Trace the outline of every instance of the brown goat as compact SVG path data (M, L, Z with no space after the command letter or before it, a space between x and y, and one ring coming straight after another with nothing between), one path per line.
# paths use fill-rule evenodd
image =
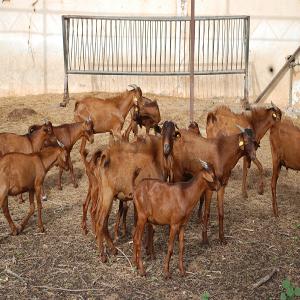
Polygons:
M196 136L195 134L182 132L181 138L175 143L173 151L174 153L174 182L185 180L190 175L194 176L199 170L199 165L194 163L195 158L200 158L212 164L221 184L221 189L217 192L219 223L219 237L221 242L225 242L223 225L224 213L224 196L225 188L227 184L232 170L240 158L245 155L249 156L252 161L256 158L255 153L256 147L254 134L252 129L245 129L241 128L241 132L238 134L230 136L224 136L222 135L215 139L208 139ZM209 219L210 205L212 194L208 189L205 194L205 204L204 225L202 234L203 236L203 243L208 243L207 232L207 224ZM201 209L203 202L203 198L200 203L199 214L201 217Z
M63 143L68 154L68 163L72 181L75 188L79 187L78 186L77 181L74 174L73 165L71 159L70 154L74 145L79 139L83 138L87 139L92 144L94 140L93 133L93 125L92 121L89 116L86 121L80 122L67 124L63 124L58 126L53 126L53 130L54 134L59 141ZM57 185L59 190L62 190L61 177L62 179L63 168L60 167L59 170L58 181ZM33 125L29 127L29 134L35 131L41 127L40 125ZM51 142L47 141L43 144L46 146L55 146L57 145L56 141Z
M277 182L281 168L281 166L295 170L300 170L300 159L299 155L300 151L300 128L294 125L292 121L287 119L285 119L280 122L272 126L270 130L270 142L272 155L273 169L271 184L272 196L272 200L273 212L276 217L278 217L278 209L276 197L276 190Z
M125 120L127 115L131 108L135 106L140 100L142 96L142 92L140 88L135 85L129 85L130 89L123 93L115 97L106 99L102 99L93 97L87 97L75 103L74 118L76 122L80 122L86 120L90 116L93 122L93 127L94 133L101 133L110 132L112 141L112 137L119 139L121 139L121 131ZM80 151L83 152L85 148L87 139L83 138Z
M239 124L245 128L250 128L254 131L256 140L258 146L260 141L271 126L281 120L281 112L279 108L272 103L272 108L253 108L250 112L246 112L238 114L233 112L226 106L222 106L209 113L207 117L207 127L206 125L207 138L214 138L221 134L226 135L230 135L238 133L238 130L234 124ZM243 165L243 176L242 191L243 197L247 198L247 185L246 181L247 177L247 171L251 164L251 161L245 155ZM253 162L258 168L260 176L258 193L263 195L264 185L263 167L257 158Z
M41 150L45 142L50 142L57 141L53 131L52 123L46 119L45 124L41 125L37 131L28 133L24 135L20 135L12 133L0 133L0 157L5 154L14 152L23 153L27 154L37 152ZM25 202L24 201L21 193L19 196L19 203Z
M12 231L12 235L16 235L23 231L29 219L33 214L35 210L34 197L35 194L38 210L38 225L41 232L44 232L44 228L41 215L42 206L41 201L41 193L44 180L46 174L53 165L57 164L66 169L68 168L67 161L67 151L60 147L47 147L42 150L33 154L13 153L9 153L3 156L0 160L0 205ZM29 192L30 209L27 216L21 222L20 227L16 227L10 216L8 205L8 196L15 196L25 192Z
M164 174L163 152L161 138L149 135L144 138L139 138L135 143L119 142L113 143L106 149L102 153L97 171L101 185L98 202L101 203L98 207L97 212L96 232L98 245L101 259L104 263L106 260L103 244L104 237L113 253L117 252L112 240L109 235L107 226L109 214L114 199L124 200L122 201L132 200L132 177L136 169L141 169L141 170L136 180L137 184L142 178L155 178L163 180L165 173Z
M92 230L95 234L95 218L97 202L98 198L99 187L99 183L97 180L96 171L97 164L102 152L100 149L94 152L89 162L87 159L88 152L86 150L82 153L81 153L83 161L85 165L86 171L87 177L88 175L89 185L87 195L82 207L83 211L82 222L82 228L85 234L88 233L86 221L87 221L87 213L89 206L90 206L91 224L92 222ZM90 205L90 201L92 204Z
M152 100L142 96L141 101L140 101L135 109L131 109L130 113L131 115L131 121L128 127L125 132L124 137L125 141L129 141L129 135L132 130L135 136L139 135L138 134L138 126L141 128L143 125L146 129L146 134L149 134L151 128L157 128L158 125L161 119L160 114L159 108L157 102L158 101L152 101Z
M162 225L170 225L170 231L167 256L165 261L164 272L166 278L170 278L169 265L170 259L173 252L174 242L175 237L179 232L179 267L181 275L185 276L185 271L183 263L184 241L184 230L193 209L203 192L207 189L217 190L221 187L219 181L215 174L213 167L202 161L204 169L200 172L188 182L180 182L172 184L153 179L144 179L134 188L133 199L137 214L137 224L134 236L134 260L141 276L145 275L144 269L141 256L141 242L142 236L146 222Z
M41 125L39 129L34 132L23 135L19 135L12 133L0 133L0 156L9 153L14 152L25 153L27 154L40 151L44 144L46 140L50 142L57 139L53 133L53 130L51 122L47 121L45 124Z
M173 121L164 121L161 131L161 140L162 146L161 144L162 153L159 154L162 156L163 177L165 181L173 182L173 143L180 135L179 131L176 130L177 126ZM114 229L114 237L116 241L118 238L118 230L121 218L123 214L122 229L123 227L123 237L126 233L126 217L128 209L128 206L126 202L120 201L119 208Z

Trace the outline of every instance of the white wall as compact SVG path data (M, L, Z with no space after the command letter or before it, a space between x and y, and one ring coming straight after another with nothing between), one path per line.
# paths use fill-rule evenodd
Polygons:
M0 96L63 92L63 59L61 29L61 14L115 15L185 15L189 8L190 0L132 0L128 1L120 0L109 1L97 0L39 0L36 5L32 7L33 0L12 0L1 2L0 7ZM243 14L251 16L250 42L250 96L255 97L262 90L285 62L285 56L292 53L300 44L300 0L266 0L262 1L256 0L249 1L239 0L196 0L196 15L235 15ZM70 92L88 91L92 89L109 90L123 90L129 81L138 83L148 92L188 95L187 79L179 78L153 78L119 77L109 78L101 76L75 76L70 76ZM199 79L196 83L196 87L209 95L209 88L213 94L215 89L220 87L219 96L226 96L227 92L226 87L233 81L219 77L212 80L205 78ZM269 97L285 105L288 97L288 75ZM295 77L294 84L299 86L299 72ZM269 72L269 66L274 68L273 74Z

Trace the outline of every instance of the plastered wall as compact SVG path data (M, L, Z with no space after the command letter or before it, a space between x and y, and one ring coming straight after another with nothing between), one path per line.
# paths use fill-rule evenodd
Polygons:
M0 96L20 95L46 93L59 93L63 91L63 58L61 28L61 14L112 15L186 15L189 10L190 0L116 0L112 1L92 0L85 1L73 0L41 0L37 1L21 0L0 1ZM283 1L277 0L253 1L235 0L196 0L196 15L250 15L251 19L250 36L250 54L249 77L250 97L254 99L268 83L284 63L287 55L292 53L300 44L300 0L294 0ZM115 91L123 90L129 82L133 82L142 86L145 91L159 94L181 96L188 97L188 78L177 77L157 78L128 77L82 76L70 76L69 92L76 92L96 90ZM201 98L210 97L221 97L242 96L242 78L235 76L217 76L196 78L196 95ZM281 82L268 97L284 107L288 102L288 95L289 75L285 75ZM299 101L300 83L300 74L295 67L293 101Z

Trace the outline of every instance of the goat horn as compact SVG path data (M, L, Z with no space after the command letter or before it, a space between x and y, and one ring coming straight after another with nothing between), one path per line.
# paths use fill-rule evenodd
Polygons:
M175 127L179 130L179 129L176 123L174 123Z
M200 159L199 160L204 169L208 170L209 168L208 164L206 164L208 163Z
M238 128L239 128L242 133L246 132L244 131L246 130L242 127L236 124L234 125Z
M271 103L272 107L278 110L280 109L271 101Z
M87 119L87 121L92 121L91 116L90 114Z
M46 124L50 123L49 122L48 118L44 118L44 123Z
M63 148L65 147L64 144L57 139L57 142L60 147Z
M138 87L136 84L130 84L127 86L131 87L136 90Z

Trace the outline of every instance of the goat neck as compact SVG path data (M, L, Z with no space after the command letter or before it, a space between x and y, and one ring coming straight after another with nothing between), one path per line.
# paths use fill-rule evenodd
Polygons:
M27 134L27 138L28 138L31 144L32 148L32 152L37 152L41 150L43 146L45 139L45 135L46 133L41 129L37 130L32 132L33 133Z
M215 164L215 171L218 178L226 178L230 176L231 171L237 163L240 158L244 155L244 151L240 148L239 143L240 134L236 134L238 135L226 136L221 136L218 140L218 147L220 160L216 166Z
M199 200L199 199L203 192L207 189L207 185L205 180L202 176L202 171L199 171L197 175L187 182L182 183L183 185L183 193L184 197L182 199L182 205L185 211L185 214L188 215L193 209Z
M254 109L251 114L251 121L250 119L254 132L255 132L256 140L259 142L266 133L269 128L271 127L274 122L268 117L268 111L264 109Z
M84 130L85 132L84 126L84 122L78 122L76 123L68 124L68 128L70 140L69 139L70 144L64 146L72 147L80 138L84 136Z
M54 165L61 151L59 147L54 147L50 146L43 149L43 150L38 153L40 158L42 162L46 172Z
M117 101L117 106L120 111L121 115L125 118L129 112L132 107L134 106L134 102L133 99L135 95L135 91L134 90L132 91L127 91L122 94Z

